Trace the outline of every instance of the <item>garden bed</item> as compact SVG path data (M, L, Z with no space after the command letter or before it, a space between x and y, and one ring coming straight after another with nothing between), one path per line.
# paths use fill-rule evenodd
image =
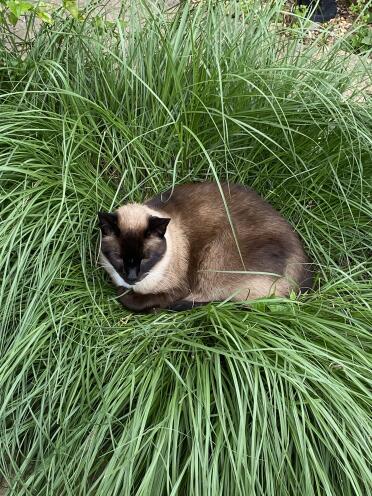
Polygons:
M371 103L365 92L369 77L368 54L358 55L357 66L342 42L322 48L306 41L307 25L285 26L281 6L250 2L249 10L228 16L223 5L183 5L171 15L137 2L115 26L86 11L83 19L59 14L52 25L36 30L32 41L18 51L2 36L0 48L0 192L2 203L0 229L0 474L9 486L9 495L201 495L290 495L365 496L371 493L370 465L371 275ZM133 315L121 308L103 271L97 265L99 238L96 215L99 210L111 210L126 201L141 201L178 183L217 179L250 184L289 220L301 236L316 270L313 292L284 299L270 298L241 307L230 302L212 304L186 313L165 312L155 315Z

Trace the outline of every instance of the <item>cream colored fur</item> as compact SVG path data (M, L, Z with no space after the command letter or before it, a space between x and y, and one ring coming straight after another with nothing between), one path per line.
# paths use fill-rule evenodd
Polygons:
M118 218L118 225L121 230L131 230L135 231L138 230L145 229L147 225L147 220L150 215L159 215L155 211L151 209L146 206L136 203L131 203L121 207L117 210Z
M106 271L109 275L113 283L117 286L121 286L126 288L130 288L133 287L124 281L124 280L118 273L109 261L104 255L101 251L99 255L99 260L100 264Z
M188 266L188 244L186 239L177 223L177 219L171 219L166 232L165 237L167 245L166 251L161 260L157 263L146 277L134 285L133 290L138 293L144 294L166 292L178 289L186 274ZM159 211L151 210L151 215L155 215L161 217L166 217L167 215Z

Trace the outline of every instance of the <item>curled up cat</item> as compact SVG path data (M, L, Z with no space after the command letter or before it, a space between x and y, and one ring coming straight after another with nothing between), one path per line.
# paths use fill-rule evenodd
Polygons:
M244 301L272 295L287 296L293 291L302 291L311 288L311 274L309 262L298 236L288 222L269 204L250 188L234 184L196 183L181 185L142 204L126 204L113 213L99 213L99 222L102 235L100 261L117 288L119 301L131 311L145 312L160 308L178 310L184 310L210 302L227 300Z

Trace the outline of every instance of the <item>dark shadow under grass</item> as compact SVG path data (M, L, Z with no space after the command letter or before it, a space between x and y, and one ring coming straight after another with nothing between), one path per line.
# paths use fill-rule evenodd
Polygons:
M173 16L142 6L125 10L130 23L101 31L88 15L84 22L57 19L53 27L42 29L28 50L19 56L0 45L0 471L14 495L116 495L285 496L294 495L365 496L371 494L370 449L371 300L371 108L357 82L366 78L366 66L350 68L348 60L339 56L337 45L323 55L314 46L301 47L299 40L281 36L269 27L281 16L279 3L272 7L253 2L244 15L227 16L224 9L206 3L190 10L187 3ZM299 232L317 269L314 291L297 299L260 301L248 306L250 311L231 303L213 304L188 312L139 316L126 313L114 299L114 291L96 262L98 247L97 210L114 208L128 200L140 201L179 182L217 179L249 184L278 208ZM353 99L343 96L353 88Z

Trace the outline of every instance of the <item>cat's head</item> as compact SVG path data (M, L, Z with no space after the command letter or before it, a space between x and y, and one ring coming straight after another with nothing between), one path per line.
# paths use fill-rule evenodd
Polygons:
M111 213L98 212L99 224L102 234L101 251L117 272L129 286L133 286L144 278L165 255L167 248L166 232L170 219L158 216L144 205L136 204L128 204Z

